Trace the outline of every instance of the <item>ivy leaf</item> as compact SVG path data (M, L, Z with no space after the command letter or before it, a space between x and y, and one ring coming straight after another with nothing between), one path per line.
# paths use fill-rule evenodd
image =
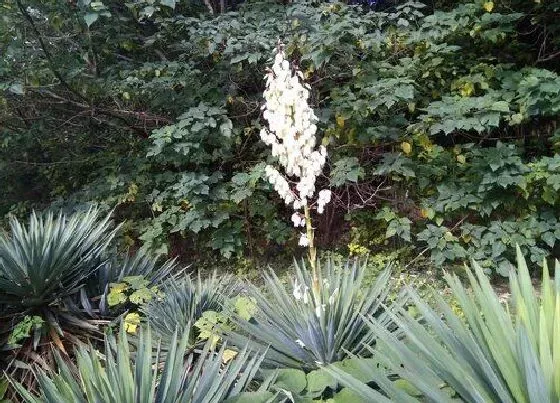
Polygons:
M276 388L279 388L287 390L297 395L304 391L307 385L307 380L306 375L304 371L298 369L286 368L282 368L277 371L276 380L274 384Z
M506 260L501 260L498 264L496 268L496 272L500 275L504 277L510 276L508 275L513 267L513 266L510 262Z
M113 289L112 288L107 297L107 302L110 307L125 303L127 299L126 295L121 291Z
M492 1L487 1L489 2L485 2L483 5L484 10L489 13L494 9L494 3Z
M347 157L336 161L330 175L331 183L334 186L340 186L347 182L352 182L357 183L361 177L363 177L365 173L363 168L356 157Z
M557 239L554 233L549 231L550 232L546 232L541 235L541 239L551 248L553 248L554 247L557 240Z
M244 320L249 321L253 317L257 310L257 304L255 298L251 297L241 296L236 298L235 303L235 310L238 315Z
M125 316L124 321L125 331L132 334L135 334L139 325L140 325L140 316L138 313L134 312L133 313L129 313Z
M150 282L141 275L136 275L138 276L127 276L123 278L123 281L130 285L133 289L138 290L144 288L148 286Z
M226 364L233 359L238 355L238 352L234 350L229 349L225 349L222 356L222 361L225 365Z
M509 103L505 101L496 101L491 105L491 109L495 111L504 112L510 112Z
M412 145L408 142L402 142L401 145L401 147L403 151L406 155L409 155L412 151Z
M153 298L153 293L147 288L140 288L133 292L129 297L130 302L137 305L141 305L149 301Z
M324 390L328 388L335 389L337 385L337 382L332 376L322 369L317 369L307 374L307 390L309 394L313 396L317 396L321 395Z

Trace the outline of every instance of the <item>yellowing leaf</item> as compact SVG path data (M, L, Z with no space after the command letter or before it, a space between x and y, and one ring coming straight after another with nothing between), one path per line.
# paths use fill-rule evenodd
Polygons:
M408 155L409 154L412 152L412 145L410 143L406 142L402 142L401 145L401 147L404 153Z
M342 128L342 126L343 128L345 124L345 120L344 117L340 116L337 116L336 118L336 122L338 126Z
M430 208L422 208L421 211L421 216L424 218L433 219L435 212Z
M179 203L181 204L181 208L183 211L187 211L191 209L192 205L188 200L184 199Z
M332 136L324 136L322 140L321 144L325 146L325 147L329 145L334 139L334 137Z
M235 350L226 349L223 353L222 357L222 361L225 365L226 364L230 361L237 356L238 352L234 351Z
M220 336L213 334L211 337L211 348L214 349L217 344L220 340Z
M470 82L466 82L462 87L460 91L462 97L470 97L474 92L474 84Z
M331 12L335 13L339 11L340 9L340 5L336 4L333 4L329 6L328 10Z
M124 201L130 202L134 202L136 200L136 196L138 193L138 187L135 183L131 183L128 188L127 193L124 198Z
M136 333L138 325L140 324L140 316L138 313L134 312L135 313L130 313L126 315L124 319L125 331L132 334Z
M492 11L494 7L494 3L491 1L487 2L486 1L483 5L484 10L487 12L492 12Z
M130 302L137 305L140 305L146 302L151 300L153 296L152 292L149 289L145 288L141 288L132 293L129 298Z
M239 316L245 320L249 321L253 317L257 310L257 306L255 298L241 296L236 299L235 304L235 310Z
M124 283L111 283L110 286L110 292L120 293L121 292L125 291L128 287L128 285L127 284L123 282Z
M110 286L110 290L107 296L107 302L109 306L113 306L121 304L127 301L127 296L123 293L128 289L128 285L124 283L111 283Z
M465 164L466 160L465 156L461 154L456 156L457 161L461 164Z
M107 302L110 307L118 305L126 302L127 298L125 294L119 291L115 291L111 290L107 297Z

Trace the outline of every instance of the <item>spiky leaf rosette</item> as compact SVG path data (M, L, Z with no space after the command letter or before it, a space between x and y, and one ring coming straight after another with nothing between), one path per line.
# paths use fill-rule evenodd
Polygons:
M423 323L403 309L394 317L394 321L408 336L406 341L399 340L374 321L369 321L369 326L384 347L377 355L393 372L413 385L424 397L436 402L450 402L449 392L443 385L453 390L465 402L558 402L560 398L560 264L556 263L555 282L550 281L548 269L545 261L540 296L534 290L526 263L518 247L518 270L510 272L511 303L504 306L496 294L482 268L474 262L472 266L474 272L467 268L470 290L463 285L457 276L447 275L447 280L463 312L463 321L442 297L436 295L437 307L432 309L414 290L410 290L410 295L421 316ZM332 373L367 399L375 399L379 393L335 367L329 367ZM362 370L372 376L387 396L395 398L398 390L385 374L364 364ZM405 401L418 401L409 396Z
M163 403L180 402L207 403L220 402L237 397L241 397L253 379L262 361L262 356L252 355L246 348L238 353L236 357L223 364L225 345L218 351L214 351L207 345L195 362L194 355L187 355L189 335L187 330L179 339L175 334L170 345L170 349L163 360L158 347L154 353L154 342L151 331L147 329L140 331L135 351L130 348L127 333L121 328L118 340L109 334L106 338L103 354L90 347L81 346L77 352L77 365L74 369L58 356L58 373L48 373L39 368L37 372L41 392L39 396L31 394L20 384L15 384L17 390L25 402L45 402L49 403L72 402L141 403ZM264 388L257 392L247 396L258 402L272 397L271 392L266 392Z
M215 271L209 278L203 278L199 273L196 277L186 276L182 278L168 280L162 289L163 298L151 300L141 310L147 318L153 330L162 340L164 345L171 339L176 330L181 334L188 329L189 324L197 321L205 311L221 311L225 300L235 291L238 285L235 279L230 275L218 276Z
M39 316L47 326L42 328L43 333L50 334L58 346L63 349L58 337L64 335L66 330L78 328L94 331L98 328L87 320L84 309L80 307L82 299L89 307L88 299L80 292L88 280L96 275L98 270L108 261L106 251L117 229L111 229L108 215L101 218L98 209L92 208L87 211L66 216L61 213L56 217L51 213L40 216L33 212L26 226L13 217L10 222L11 231L7 234L0 236L0 303L5 305L3 324L8 326L0 326L0 334L8 335L25 316ZM36 327L32 346L37 348L41 335Z
M67 217L61 214L56 217L51 213L42 216L32 213L28 225L24 225L14 218L10 219L10 233L0 237L0 303L9 303L13 306L19 306L23 309L30 307L44 306L75 293L85 280L103 264L105 259L104 253L116 230L110 230L109 216L100 219L98 210L91 209L84 213L77 213Z
M317 298L310 292L313 280L310 271L304 263L295 265L295 275L291 292L273 272L265 276L264 291L252 286L252 293L257 303L257 310L250 322L233 314L237 331L225 332L228 339L241 346L247 343L263 351L268 348L265 360L268 366L300 368L308 370L314 369L324 364L340 361L352 354L369 354L364 345L375 345L375 338L364 319L365 315L374 317L379 326L386 328L388 332L394 331L394 327L385 307L389 290L390 270L384 270L371 287L363 288L364 269L365 265L357 262L347 263L345 267L337 267L330 260L321 269L323 282L320 293Z
M97 323L92 322L81 305L90 306L82 288L106 262L108 246L117 231L111 228L109 216L101 217L98 209L92 208L87 211L66 216L61 213L56 216L51 213L42 215L32 214L27 225L14 218L10 219L10 232L0 235L0 306L4 306L0 322L0 346L4 352L0 357L0 367L20 379L29 379L29 365L35 363L47 367L53 363L51 348L39 349L39 345L54 346L66 355L67 342L75 342L81 335L99 332Z

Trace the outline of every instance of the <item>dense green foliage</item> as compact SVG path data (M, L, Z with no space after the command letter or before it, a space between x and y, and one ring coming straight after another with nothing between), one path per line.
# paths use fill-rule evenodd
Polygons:
M154 2L67 2L10 0L3 2L0 24L0 46L6 50L0 60L0 125L3 198L0 211L18 214L34 206L73 205L94 201L116 210L118 221L124 221L122 243L177 255L188 250L200 256L217 249L223 256L263 255L293 244L284 209L263 178L263 163L268 155L258 136L263 74L278 38L284 38L288 55L300 65L313 89L312 102L320 117L320 132L329 148L330 167L321 181L335 192L334 202L318 222L321 245L345 246L351 241L351 228L362 237L353 250L378 250L388 237L392 244L407 244L424 251L437 263L459 263L469 256L505 275L509 269L515 243L538 265L546 254L557 252L560 169L557 117L560 107L558 1L529 1L485 2L481 0L426 3L380 2L374 10L340 4L247 2L234 11L211 15L206 9L225 10L231 3ZM382 233L370 233L371 226L378 225Z

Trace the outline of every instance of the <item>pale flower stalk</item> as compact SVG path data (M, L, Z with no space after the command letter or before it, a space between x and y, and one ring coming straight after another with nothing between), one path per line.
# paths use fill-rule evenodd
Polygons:
M316 190L316 179L321 173L326 161L327 153L324 146L316 147L317 117L308 102L310 88L303 80L303 74L286 60L282 44L279 44L272 68L266 73L266 88L263 94L266 102L263 108L263 117L269 124L260 131L261 140L272 148L272 155L276 158L283 169L284 174L274 167L268 165L265 170L268 180L286 204L291 206L295 211L291 218L295 228L306 226L306 232L301 234L298 244L309 249L309 258L313 273L313 292L318 297L320 286L316 263L316 252L310 210L310 203L314 198ZM331 192L327 189L321 189L315 204L317 213L322 214L326 205L331 201Z

